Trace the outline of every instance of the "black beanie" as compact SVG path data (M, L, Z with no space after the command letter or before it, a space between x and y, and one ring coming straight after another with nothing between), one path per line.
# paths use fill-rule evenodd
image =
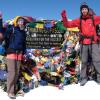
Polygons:
M89 8L88 5L85 4L80 6L80 10L81 12L83 8L87 8L89 12Z

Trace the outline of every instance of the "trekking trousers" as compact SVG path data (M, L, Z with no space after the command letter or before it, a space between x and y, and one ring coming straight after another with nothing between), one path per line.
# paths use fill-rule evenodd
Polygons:
M88 63L90 57L91 59L91 61L96 71L97 75L97 80L100 81L100 50L98 44L90 44L88 45L80 44L80 54L81 62L80 75L80 79L87 79L88 75L87 77L87 65L89 62Z
M7 59L7 68L8 72L7 79L7 93L10 94L8 93L15 94L16 94L16 87L19 75L20 66L21 62L20 60L11 59Z

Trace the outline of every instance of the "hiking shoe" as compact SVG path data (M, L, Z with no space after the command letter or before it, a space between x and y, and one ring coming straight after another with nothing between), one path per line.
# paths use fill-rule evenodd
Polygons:
M9 92L8 97L11 99L16 99L16 96L14 94L10 94Z
M97 77L95 81L96 81L96 83L100 85L100 75L97 74Z
M87 79L84 79L80 81L80 86L84 86L87 82Z
M100 80L95 80L95 81L99 86L100 84Z

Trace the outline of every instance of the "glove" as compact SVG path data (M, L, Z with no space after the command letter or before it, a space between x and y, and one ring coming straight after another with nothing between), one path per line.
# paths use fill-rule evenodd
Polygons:
M66 17L66 11L64 9L61 13L62 18L63 17Z

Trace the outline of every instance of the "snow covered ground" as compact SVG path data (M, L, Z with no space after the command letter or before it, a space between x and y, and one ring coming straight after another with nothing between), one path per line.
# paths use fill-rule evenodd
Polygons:
M100 85L99 85L93 81L89 81L85 86L81 86L78 84L69 85L64 87L64 90L60 90L56 87L50 86L41 86L32 90L23 97L20 96L15 99L18 100L100 100ZM1 90L0 91L0 100L1 100L2 97L2 100L10 100L7 95L7 93L6 93Z

